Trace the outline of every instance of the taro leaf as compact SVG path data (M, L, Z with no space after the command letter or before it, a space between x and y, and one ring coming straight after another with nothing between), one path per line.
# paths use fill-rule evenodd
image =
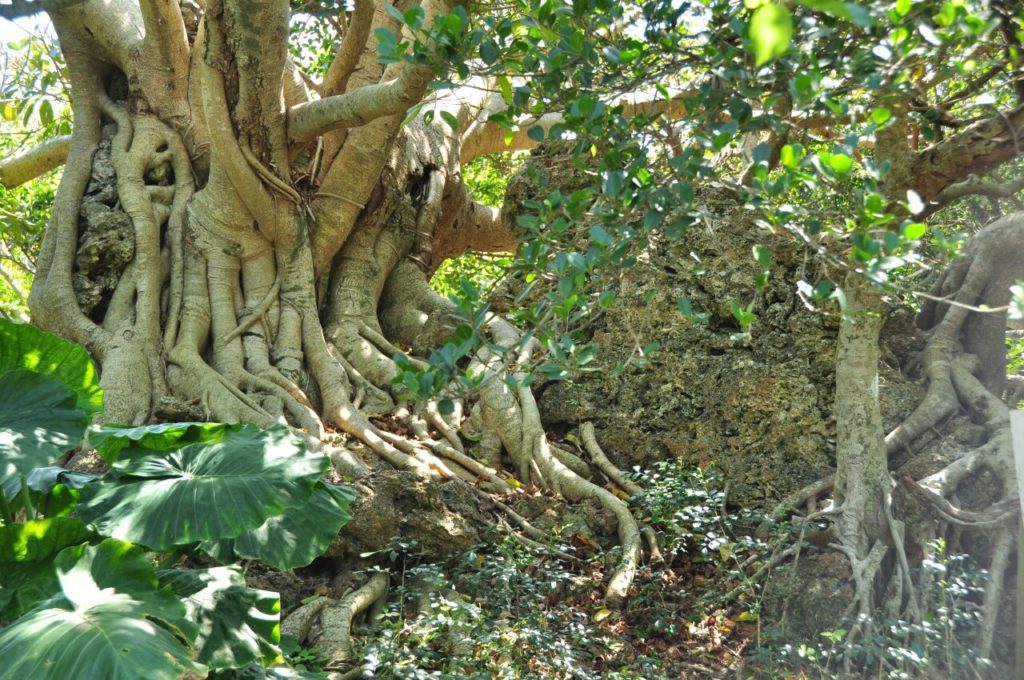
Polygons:
M28 324L18 324L0 318L0 374L17 369L24 369L51 376L76 392L76 406L88 416L101 412L103 405L103 394L98 382L98 375L89 354L82 346L73 344Z
M129 457L154 451L167 451L193 443L218 441L230 430L230 426L218 423L183 422L181 423L164 423L133 427L108 425L95 427L90 431L89 440L103 459L111 464L122 457ZM126 451L122 453L128 447L131 454Z
M272 661L281 655L277 645L280 640L280 598L278 593L253 589L246 586L241 569L237 565L200 570L173 569L160 572L161 584L167 586L185 602L190 620L199 623L199 633L195 644L199 661L213 668L240 666L256 660Z
M32 469L27 478L28 487L31 492L31 503L33 508L50 518L67 516L77 504L80 488L99 477L94 474L67 470L56 465ZM24 508L24 498L19 496L22 490L22 477L12 477L3 482L2 489L14 512Z
M99 533L144 545L159 551L186 544L237 537L245 531L259 527L269 518L306 502L317 480L330 464L326 456L306 454L301 443L283 425L264 430L253 425L231 426L221 441L190 444L174 451L119 461L112 466L115 474L107 476L83 489L78 511L81 518L95 527Z
M61 484L73 489L80 489L89 483L97 479L98 475L90 473L68 470L58 466L48 466L34 469L29 473L27 480L28 487L32 490L42 493L49 493L56 485Z
M64 548L84 542L94 535L80 520L68 518L52 518L41 520L32 520L22 524L11 524L0 527L0 621L6 621L16 618L40 602L59 592L60 588L53 562L56 555Z
M0 375L0 403L6 405L0 414L0 479L28 473L34 468L43 466L53 461L78 444L84 434L88 420L86 413L76 406L77 396L71 389L52 377L20 368Z
M236 538L203 543L200 547L210 555L224 563L240 558L257 560L277 569L285 570L306 566L327 549L350 518L347 510L355 496L349 487L318 483L307 504L287 510L280 515L272 517L257 529L245 532Z
M102 678L106 680L175 679L186 670L201 672L205 668L191 660L188 644L197 635L197 627L187 619L185 605L169 590L157 590L154 570L140 549L116 540L107 540L97 546L68 548L58 555L56 562L61 594L45 602L0 632L0 677L64 680L68 678Z

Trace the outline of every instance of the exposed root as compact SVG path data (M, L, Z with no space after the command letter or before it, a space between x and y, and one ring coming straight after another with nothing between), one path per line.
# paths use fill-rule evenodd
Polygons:
M644 489L631 480L609 460L597 442L593 423L587 422L581 425L580 429L582 440L586 449L600 470L613 482L629 494L634 496L644 493Z
M1006 308L1009 286L1024 274L1016 257L1009 255L1024 239L1024 214L997 220L978 233L965 249L964 256L949 267L925 305L919 323L931 333L920 359L928 383L926 395L912 414L885 439L890 467L899 467L915 447L920 448L940 424L964 410L987 431L987 441L944 462L916 479L904 473L895 489L887 479L880 479L875 496L844 486L849 480L823 479L798 491L772 511L774 519L805 509L813 514L816 499L834 488L836 492L830 546L847 555L855 590L850 612L856 621L846 641L849 646L873 633L875 611L912 623L924 621L928 606L925 596L930 576L911 559L921 560L933 539L947 538L947 550L956 552L958 541L977 531L987 535L988 554L976 556L988 572L975 649L979 657L988 658L992 652L1006 572L1011 559L1019 513L1007 406L1000 399L1005 368L1005 315L981 310ZM966 509L954 502L964 483L986 470L1000 483L988 490L985 507ZM922 507L935 521L905 525L893 510L897 503L904 514L908 504ZM841 389L855 378L836 374ZM847 369L853 364L845 357L839 365ZM861 343L867 348L877 344L873 341ZM863 320L855 330L864 331Z
M357 617L386 595L389 579L386 572L377 572L361 587L349 593L339 600L320 598L294 611L282 624L282 633L293 635L301 643L308 641L330 659L324 667L329 670L347 666L355 656L352 629Z

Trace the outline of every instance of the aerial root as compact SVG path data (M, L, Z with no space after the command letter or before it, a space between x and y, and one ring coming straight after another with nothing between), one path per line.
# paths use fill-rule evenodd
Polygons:
M658 541L657 534L649 524L642 523L638 526L641 534L645 541L647 548L648 558L651 563L662 564L666 562Z
M613 482L626 492L632 496L644 494L644 489L639 485L631 480L609 460L597 442L594 427L591 422L584 422L580 428L581 438L586 449L597 467Z
M798 513L806 506L813 504L824 494L832 490L835 480L833 475L828 475L804 487L787 497L774 508L768 517L777 522L789 514Z
M595 428L591 422L584 422L580 428L581 438L584 446L594 463L608 479L631 497L639 496L645 493L644 489L610 461L597 442ZM660 548L656 532L648 525L640 522L639 529L645 543L649 560L654 563L663 563L665 560Z
M428 400L425 405L428 422L436 429L453 448L462 453L466 453L464 447L460 438L456 427L442 416L438 409L438 404L436 400ZM460 401L455 401L455 410L451 415L453 423L457 423L461 420L462 410Z
M605 603L613 609L621 608L625 604L629 591L638 569L641 550L641 534L636 520L625 503L609 491L579 476L555 457L545 437L542 433L535 446L534 456L539 466L554 487L571 498L591 498L615 516L618 526L618 533L622 550L622 557L606 588Z
M329 670L347 666L355 656L355 651L352 636L353 625L357 617L385 597L390 579L386 572L377 572L370 577L365 584L347 594L339 600L320 598L300 607L290 614L281 625L281 632L295 637L300 644L309 641L330 660L325 666Z

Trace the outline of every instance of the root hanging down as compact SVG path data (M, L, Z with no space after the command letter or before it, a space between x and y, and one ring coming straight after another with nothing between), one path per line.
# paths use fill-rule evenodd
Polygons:
M995 640L1008 569L1020 521L1008 409L1003 399L1006 362L1006 313L1011 285L1024 276L1024 266L1017 254L1024 245L1024 213L997 219L971 238L960 257L949 266L924 304L917 323L929 333L919 360L928 387L917 407L878 447L886 455L852 475L850 470L868 458L872 433L862 429L851 432L867 452L839 466L839 473L805 487L775 508L771 517L800 516L804 526L811 518L833 522L825 533L827 546L847 555L855 593L848 613L857 619L846 640L850 646L874 632L876 611L919 627L929 609L928 576L919 564L943 557L934 553L937 539L943 539L947 553L970 550L961 543L967 538L976 549L980 533L985 552L970 551L988 574L978 612L978 630L974 648L980 658L990 658ZM945 427L962 425L964 412L985 439L976 446L959 452L929 448ZM862 332L872 324L862 316L849 335L840 330L840 352L848 351L876 348L879 338ZM958 496L984 473L991 480L982 495L973 489L969 509ZM872 373L838 375L837 382L844 387ZM817 509L818 499L832 490L834 502L823 511ZM838 366L848 372L852 362L841 356ZM877 366L877 359L869 356L865 366ZM895 470L899 482L895 484L887 471ZM871 482L859 488L851 478ZM914 523L900 521L905 516L917 516Z

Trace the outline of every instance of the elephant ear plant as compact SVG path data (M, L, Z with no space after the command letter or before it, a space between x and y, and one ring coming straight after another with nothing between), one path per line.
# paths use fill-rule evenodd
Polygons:
M132 427L106 426L89 428L90 419L102 410L103 399L94 365L85 350L30 326L0 320L0 457L0 673L0 677L60 678L176 678L189 671L230 677L244 671L246 677L301 677L301 673L279 666L280 602L278 594L247 587L238 560L258 560L279 570L305 566L323 552L348 520L352 490L320 481L330 464L326 456L310 454L288 428L208 423L176 423ZM90 443L110 466L102 477L68 470L54 464L81 443L88 430ZM224 565L194 570L184 558L202 553Z

